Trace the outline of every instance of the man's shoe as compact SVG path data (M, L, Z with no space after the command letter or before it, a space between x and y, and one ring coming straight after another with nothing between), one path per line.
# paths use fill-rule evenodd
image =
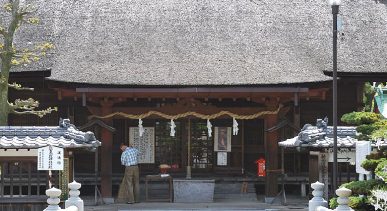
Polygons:
M127 204L134 204L134 202L127 202Z

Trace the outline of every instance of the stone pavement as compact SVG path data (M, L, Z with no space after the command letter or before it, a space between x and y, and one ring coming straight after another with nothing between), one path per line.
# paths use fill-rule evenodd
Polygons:
M292 196L287 198L288 205L284 206L277 199L274 204L267 204L263 202L263 199L254 200L241 198L236 197L232 199L215 199L215 202L211 203L179 203L157 202L144 202L133 204L116 204L93 206L85 206L85 211L101 211L105 210L114 211L139 210L176 210L174 211L183 210L185 211L190 210L257 210L268 211L287 210L291 210L306 211L308 202L306 198L301 198L296 196Z

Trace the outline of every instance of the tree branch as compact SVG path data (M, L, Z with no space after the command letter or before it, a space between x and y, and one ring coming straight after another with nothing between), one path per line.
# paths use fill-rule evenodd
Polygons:
M30 98L26 100L24 100L16 99L14 103L8 103L9 105L9 109L10 113L19 114L17 115L26 114L32 114L42 117L47 114L51 113L53 111L57 111L57 107L52 108L52 107L42 110L34 110L39 106L39 102L31 98Z
M13 88L16 90L23 90L34 91L34 88L24 87L23 88L21 84L18 84L15 82L11 84L8 84L8 87Z
M57 111L57 107L51 108L53 107L50 107L44 110L34 111L36 110L31 110L19 111L13 110L10 112L18 115L29 114L31 114L36 115L42 118L44 116L47 114L51 113L53 111Z
M26 110L33 110L39 106L39 102L31 98L30 98L26 100L16 99L14 103L8 103L10 104L10 108L13 110L21 109Z

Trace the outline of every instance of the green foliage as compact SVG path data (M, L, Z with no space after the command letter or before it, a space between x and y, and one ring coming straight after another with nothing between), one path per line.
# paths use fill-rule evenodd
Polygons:
M373 132L372 131L371 137L373 140L382 139L387 139L387 126L383 126L385 127L382 127L378 129Z
M363 161L361 165L365 170L374 172L379 163L386 160L386 158L382 158L380 159L368 159Z
M360 140L368 140L387 139L387 120L381 118L383 117L379 114L374 113L370 112L351 112L353 113L348 113L343 115L341 119L343 122L354 125L358 125L357 130L360 134L357 138Z
M373 180L359 181L354 181L341 185L341 187L344 187L349 189L352 191L352 195L368 195L372 189L378 185L379 185L383 182L377 180L371 179Z
M362 134L367 136L371 134L378 129L379 129L379 127L373 124L365 124L357 126L356 130L358 131L356 132L362 133Z
M375 174L379 177L383 179L385 181L387 181L387 159L385 158L381 158L383 159L379 159L381 160L378 164L375 170Z
M329 200L329 205L330 209L335 209L338 205L337 201L337 197L334 197Z
M386 157L386 156L383 152L379 151L378 152L374 152L368 155L366 155L366 159L374 159L374 160Z
M380 120L380 114L378 114L371 112L352 112L350 113L344 114L341 119L341 121L342 121L349 124L354 125L371 124L376 122Z
M347 205L353 209L361 211L365 211L370 209L369 205L368 204L368 199L365 197L354 196L350 196L349 199L349 204ZM330 209L334 209L338 206L337 199L336 197L330 199L329 204Z

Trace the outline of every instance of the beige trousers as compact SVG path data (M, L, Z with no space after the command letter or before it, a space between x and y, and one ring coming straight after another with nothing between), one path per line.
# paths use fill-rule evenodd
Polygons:
M139 185L139 171L138 166L126 166L125 169L125 173L119 189L118 195L117 202L122 203L130 202L131 203L138 203L139 201L140 188Z

